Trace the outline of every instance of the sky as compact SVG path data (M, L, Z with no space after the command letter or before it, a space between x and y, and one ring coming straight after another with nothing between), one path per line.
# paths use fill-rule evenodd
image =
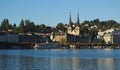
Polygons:
M55 26L60 22L67 24L69 23L69 18L70 12L71 10L71 15L73 23L74 22L76 22L77 18L77 14L79 11L79 15L80 21L81 23L86 20L93 20L97 18L101 21L111 20L112 19L118 22L120 22L120 0L0 0L0 23L2 22L4 18L8 18L10 23L11 24L12 24L16 23L18 26L21 20L21 19L28 20L35 22L35 24L44 24L48 26Z

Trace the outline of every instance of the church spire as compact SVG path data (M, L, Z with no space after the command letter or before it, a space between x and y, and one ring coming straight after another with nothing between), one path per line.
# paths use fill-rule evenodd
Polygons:
M80 26L79 16L79 12L78 11L77 18L76 26Z
M69 26L72 26L72 21L71 16L71 12L70 10L69 21Z
M79 25L79 13L78 11L77 18L77 22Z

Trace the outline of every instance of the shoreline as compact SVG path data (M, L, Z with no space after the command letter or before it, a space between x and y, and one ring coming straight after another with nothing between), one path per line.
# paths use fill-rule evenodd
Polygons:
M82 44L84 43L80 44L75 44L77 45L73 44L70 44L72 45L68 44L65 45L58 43L59 45L59 47L55 47L55 48L50 47L46 48L47 47L43 48L40 49L120 49L120 44L102 44L98 43L92 44L94 43L86 43ZM35 43L11 43L5 42L7 43L0 43L0 49L34 49L34 47ZM49 43L49 45L52 44L54 43ZM54 46L53 44L52 46ZM45 43L45 45L46 45L46 44Z

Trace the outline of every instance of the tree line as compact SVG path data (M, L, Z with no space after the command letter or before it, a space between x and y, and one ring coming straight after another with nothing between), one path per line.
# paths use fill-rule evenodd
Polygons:
M21 33L34 32L41 32L39 31L43 29L47 26L45 24L35 25L35 23L30 21L31 20L24 20L22 19L19 24L18 26L14 23L13 25L9 23L9 20L7 19L3 19L3 21L1 23L0 30L3 31L8 32L6 31L11 30L15 33Z
M13 32L17 33L21 33L34 32L38 32L38 33L44 30L46 30L46 27L49 27L44 24L36 24L33 22L29 20L24 20L22 19L18 25L18 26L15 24L10 24L8 19L3 19L3 21L1 23L0 30L3 31L13 30ZM89 21L85 20L84 22L80 23L81 27L80 26L81 30L81 34L86 35L96 36L98 31L101 30L102 31L112 28L119 28L120 30L120 23L119 23L114 20L101 21L98 19L94 19L96 20ZM62 23L58 23L55 28L55 29L59 30L63 32L67 32L67 28L68 24ZM51 31L52 29L52 27L50 27L47 29Z

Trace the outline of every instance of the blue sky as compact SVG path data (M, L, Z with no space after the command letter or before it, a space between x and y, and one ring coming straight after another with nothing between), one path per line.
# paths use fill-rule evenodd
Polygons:
M120 0L0 0L0 24L4 18L8 18L11 24L16 23L18 26L22 18L23 19L25 20L28 19L32 21L36 23L34 24L44 24L50 26L56 26L56 24L60 22L67 23L68 23L69 19L69 13L71 10L71 14L73 22L76 22L77 13L79 12L80 22L82 22L86 20L92 20L98 18L102 21L108 20L112 19L118 22L120 22Z

